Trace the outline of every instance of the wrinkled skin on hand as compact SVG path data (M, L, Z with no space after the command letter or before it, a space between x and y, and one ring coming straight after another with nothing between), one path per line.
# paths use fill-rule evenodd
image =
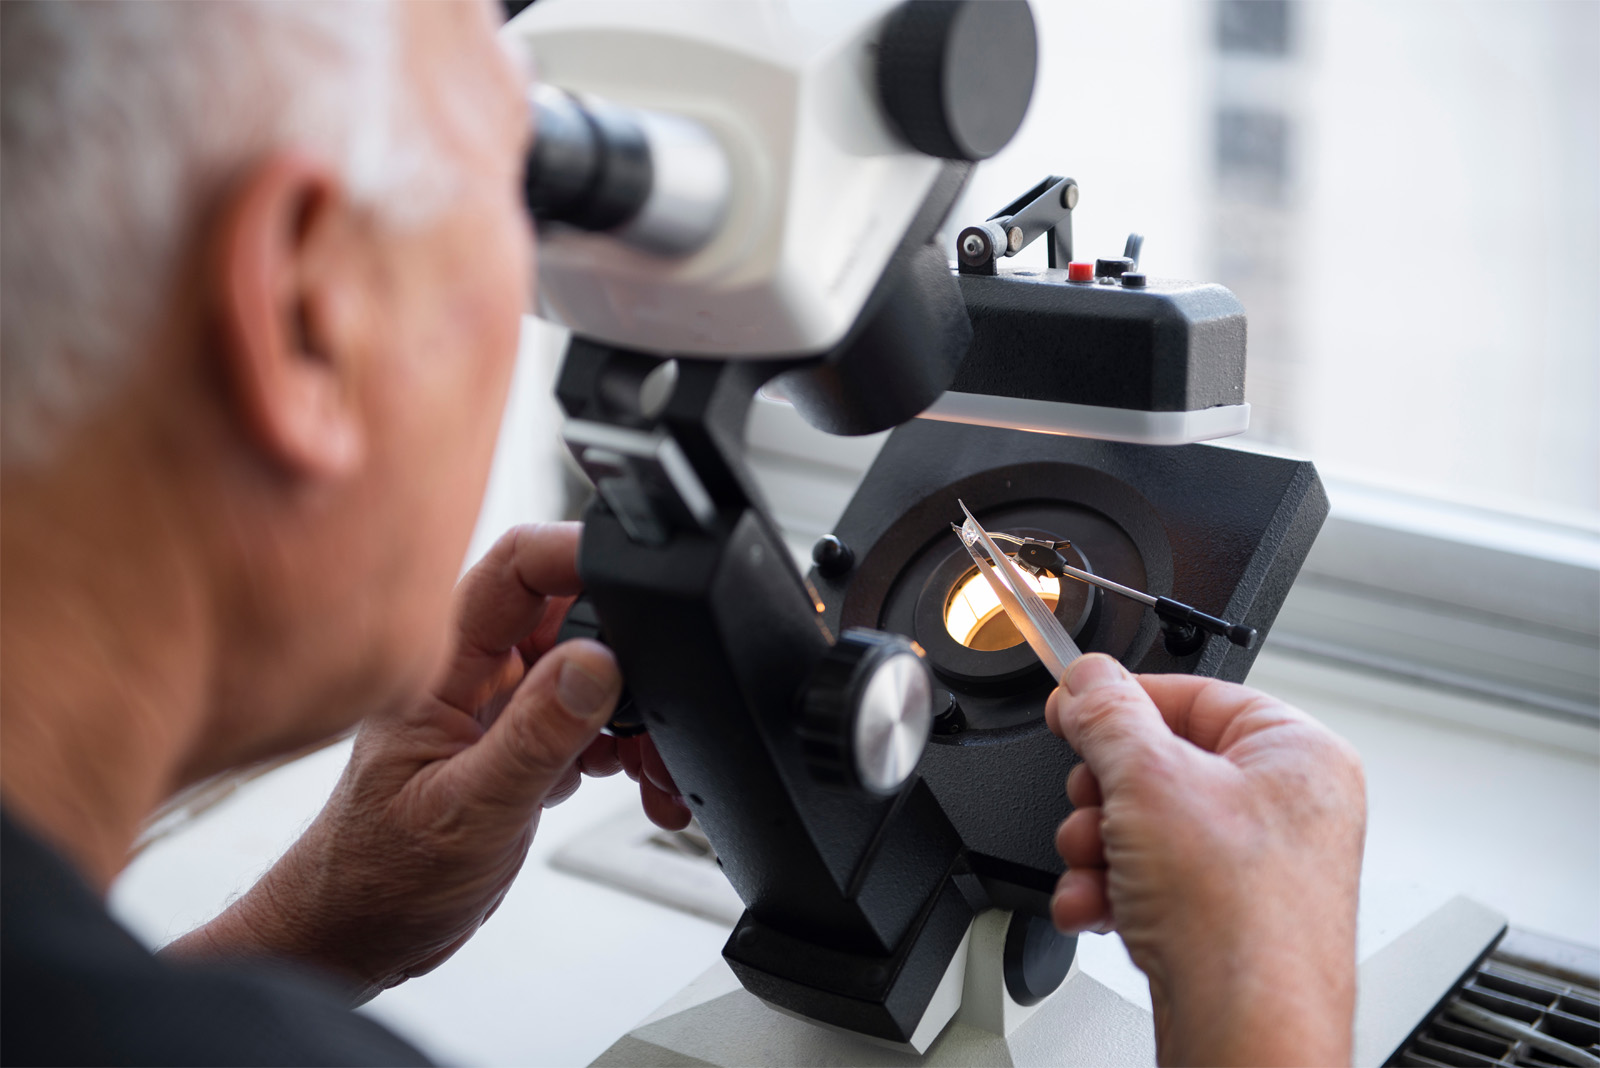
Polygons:
M623 685L613 655L600 643L578 640L554 646L554 637L579 586L576 570L578 524L553 524L510 531L461 581L457 596L458 625L452 662L431 694L414 705L368 719L357 734L350 762L320 816L261 881L220 917L167 949L178 955L270 955L311 965L344 982L356 1002L440 965L469 939L502 902L526 856L542 812L574 794L584 775L607 776L625 768L639 784L645 812L662 827L681 829L690 818L648 738L616 739L597 733L611 715Z
M1355 922L1365 823L1365 780L1354 748L1297 709L1244 686L1181 675L1131 676L1111 657L1092 655L1076 661L1047 705L1047 720L1086 760L1068 776L1067 792L1076 809L1059 828L1056 845L1068 867L1052 901L1053 920L1065 931L1116 931L1150 981L1161 1064L1349 1063L1355 991Z

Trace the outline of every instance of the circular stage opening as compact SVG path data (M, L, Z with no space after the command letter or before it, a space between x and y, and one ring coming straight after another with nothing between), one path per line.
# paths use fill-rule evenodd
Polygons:
M980 651L997 651L1012 648L1025 640L1005 612L1003 606L983 574L973 567L957 581L946 600L944 612L945 627L952 638L963 646ZM1033 576L1021 570L1022 577L1051 609L1055 609L1060 596L1060 581L1049 575Z

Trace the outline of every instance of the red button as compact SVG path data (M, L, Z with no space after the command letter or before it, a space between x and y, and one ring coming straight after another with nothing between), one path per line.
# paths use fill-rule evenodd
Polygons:
M1068 280L1075 282L1090 282L1094 280L1095 265L1090 262L1070 262L1068 266Z

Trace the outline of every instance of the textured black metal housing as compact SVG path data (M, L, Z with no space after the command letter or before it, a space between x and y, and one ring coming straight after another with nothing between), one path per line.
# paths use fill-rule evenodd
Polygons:
M1207 445L1143 446L918 420L893 432L834 531L857 555L859 564L846 576L811 575L831 627L868 626L895 631L900 620L888 612L896 582L912 562L956 537L949 531L961 498L987 526L991 517L1056 510L1071 527L1055 533L1098 540L1088 549L1097 573L1246 623L1266 635L1327 513L1327 497L1311 463ZM919 771L965 843L968 861L994 903L1043 917L1062 864L1052 845L1055 827L1071 811L1060 784L1079 757L1043 725L1042 710L1053 683L1043 669L997 682L975 682L940 671L932 658L938 684L950 690L972 726L958 733L934 735ZM1101 619L1080 640L1085 650L1110 652L1136 672L1186 672L1242 682L1260 648L1243 649L1213 635L1189 656L1174 657L1158 639L1158 621L1142 604L1109 596L1101 603Z
M652 738L748 910L740 928L758 933L730 941L724 953L746 987L795 1012L894 1041L908 1039L972 918L987 903L978 880L965 869L960 840L925 784L914 777L892 798L820 784L810 768L797 700L833 641L781 538L765 516L739 457L746 412L764 378L785 367L757 361L680 361L676 387L650 425L671 433L717 510L710 527L671 528L662 542L637 542L600 497L588 510L579 559L580 574ZM559 376L557 394L569 416L635 430L648 421L637 407L617 402L639 383L648 358L574 339Z
M951 383L951 391L1149 411L1188 411L1244 402L1246 323L1244 308L1230 291L1219 285L1149 279L1144 289L1094 282L1068 283L1065 269L1003 272L995 276L964 274L958 278L974 332L968 354Z
M952 871L894 951L884 956L836 950L812 940L797 938L764 924L747 911L724 948L724 957L745 987L757 996L834 1025L897 1042L908 1041L917 1026L975 914L990 904L977 879L960 865ZM926 796L928 788L918 782L913 790Z

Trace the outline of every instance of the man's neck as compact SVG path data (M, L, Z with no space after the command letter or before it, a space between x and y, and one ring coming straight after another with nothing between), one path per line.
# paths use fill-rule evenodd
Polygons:
M157 514L161 503L142 496L139 486L91 484L70 488L7 471L0 511L0 563L5 597L0 602L0 711L3 715L0 781L7 810L55 846L102 893L121 869L145 816L175 787L175 777L200 728L206 696L209 630L192 571Z

